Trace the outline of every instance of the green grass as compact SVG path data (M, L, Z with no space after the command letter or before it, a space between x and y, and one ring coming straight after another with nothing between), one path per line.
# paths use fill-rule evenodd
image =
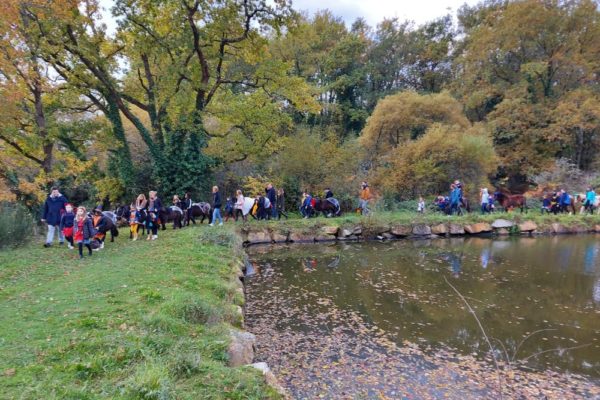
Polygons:
M125 229L115 243L107 243L106 248L80 261L75 251L56 246L46 250L39 244L0 252L0 398L5 399L83 399L106 398L141 399L257 399L277 397L264 383L259 373L249 368L228 368L227 363L228 329L240 321L235 307L242 302L232 271L239 256L233 249L239 247L230 229L209 231L206 226L174 231L161 232L158 242L128 241Z
M360 225L368 230L370 227L378 229L382 227L396 225L405 225L422 223L431 225L439 223L446 223L469 224L480 222L492 223L495 219L507 219L520 223L524 221L534 221L539 228L548 227L553 223L558 222L570 227L579 226L593 228L595 224L600 224L600 215L570 215L566 214L556 215L542 214L537 210L524 213L513 211L508 213L500 212L483 215L477 212L469 213L462 216L448 216L440 213L430 212L419 214L415 212L403 211L399 212L379 211L374 212L369 216L363 216L348 213L336 218L325 218L321 216L304 220L294 213L289 220L273 221L251 221L246 225L252 229L259 227L281 231L302 230L311 231L316 228L326 226L350 227Z

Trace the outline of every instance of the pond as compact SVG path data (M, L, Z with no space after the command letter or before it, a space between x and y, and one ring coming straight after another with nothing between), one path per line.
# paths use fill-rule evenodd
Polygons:
M279 379L295 398L451 398L498 397L600 398L600 240L591 235L500 239L473 238L251 247L248 251L250 260L246 278L246 325L258 340L256 361L266 361Z

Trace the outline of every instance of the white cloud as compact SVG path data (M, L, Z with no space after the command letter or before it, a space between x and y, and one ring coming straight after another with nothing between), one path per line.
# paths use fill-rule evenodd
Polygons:
M293 8L297 10L308 11L310 16L319 10L329 9L333 14L342 18L349 27L359 16L365 18L368 24L374 27L385 18L391 18L396 17L403 21L410 20L419 25L443 16L449 13L454 16L460 6L466 3L471 5L477 3L477 0L417 0L413 1L401 0L339 0L333 1L311 0L293 0ZM114 5L114 0L100 0L100 4L104 9L104 21L107 25L110 34L116 29L116 23L110 14L110 8Z
M385 18L392 18L396 17L402 20L412 20L418 25L446 15L449 13L455 16L457 11L460 6L466 3L471 5L477 3L477 0L418 0L414 1L372 0L367 1L361 0L344 0L330 1L308 0L293 0L293 7L298 10L305 10L312 14L318 10L329 9L335 15L342 17L348 26L359 17L364 17L369 24L374 27Z

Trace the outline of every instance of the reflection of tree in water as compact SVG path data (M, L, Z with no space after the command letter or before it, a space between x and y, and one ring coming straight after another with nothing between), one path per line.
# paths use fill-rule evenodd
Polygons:
M592 274L595 270L595 264L597 253L597 246L595 243L591 243L586 246L584 260L584 274Z
M310 272L316 269L318 265L317 258L308 257L301 259L301 264L304 272ZM325 259L326 267L330 269L334 269L338 267L340 263L341 257L340 255L336 255L331 261L329 258Z

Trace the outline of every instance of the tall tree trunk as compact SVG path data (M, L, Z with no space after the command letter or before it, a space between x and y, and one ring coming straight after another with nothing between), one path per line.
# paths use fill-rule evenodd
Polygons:
M42 86L38 78L33 83L32 92L34 97L35 117L35 121L39 136L43 139L43 157L41 165L42 168L45 173L50 173L52 167L53 157L53 142L48 139L48 132L42 98Z
M126 139L125 133L117 101L113 96L109 95L104 97L106 97L108 108L108 114L107 116L111 123L113 128L113 134L119 143L119 147L115 153L117 157L118 174L126 188L130 188L134 180L134 168L128 143Z

